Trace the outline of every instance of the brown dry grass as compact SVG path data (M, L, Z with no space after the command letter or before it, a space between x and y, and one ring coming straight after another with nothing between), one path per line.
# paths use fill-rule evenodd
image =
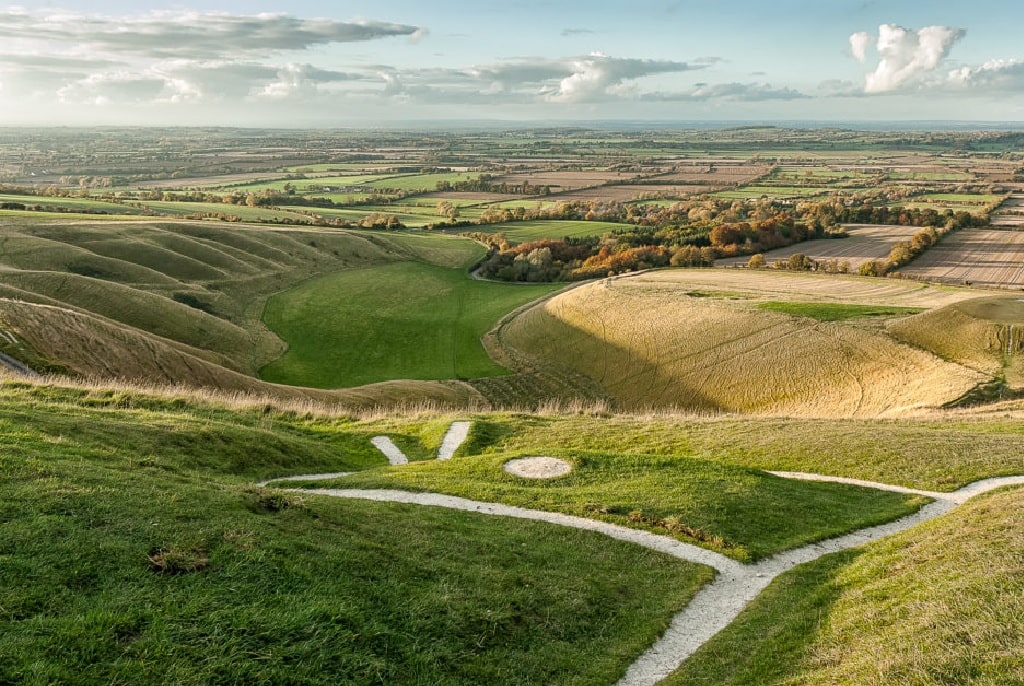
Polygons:
M590 376L603 386L621 410L672 407L798 416L863 417L897 415L954 401L986 379L981 374L900 343L866 327L811 320L757 310L746 301L692 294L692 284L655 279L638 278L604 281L564 293L510 321L504 333L505 343L529 354Z
M855 276L728 269L683 269L654 271L635 275L620 280L616 287L650 291L665 291L671 293L695 291L717 294L729 294L751 300L780 300L800 302L823 302L933 308L978 297L979 291L968 288L933 285L906 280L865 278Z
M1024 388L1024 303L1015 296L984 296L954 304L892 323L888 329L901 340L933 352L942 357L992 375L1003 375L1008 386L1012 388Z

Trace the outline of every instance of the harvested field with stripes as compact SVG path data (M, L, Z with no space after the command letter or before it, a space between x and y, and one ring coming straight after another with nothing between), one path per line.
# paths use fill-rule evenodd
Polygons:
M830 260L845 261L849 263L849 271L855 273L863 262L886 258L895 243L909 241L914 234L921 231L921 227L886 225L845 225L849 237L840 239L820 239L803 242L784 248L768 251L764 255L766 262L770 267L776 260L788 260L793 254L803 254L815 261L822 262ZM716 260L716 266L737 267L746 265L750 257L741 257Z
M1024 232L1019 231L977 228L961 230L950 235L938 245L931 248L900 271L911 278L957 284L1003 287L1024 288Z

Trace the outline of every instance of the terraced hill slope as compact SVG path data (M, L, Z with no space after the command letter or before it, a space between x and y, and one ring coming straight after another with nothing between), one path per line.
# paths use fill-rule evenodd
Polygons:
M352 393L295 390L258 380L256 370L283 354L287 345L261 322L266 298L316 276L350 269L410 262L452 268L473 262L483 249L465 239L326 230L283 229L203 222L148 222L69 221L19 218L6 220L0 229L0 348L37 369L91 377L129 379L154 384L181 384L288 397L299 395L376 403L399 397L413 403L420 400L478 406L487 403L474 389L458 382L387 382Z

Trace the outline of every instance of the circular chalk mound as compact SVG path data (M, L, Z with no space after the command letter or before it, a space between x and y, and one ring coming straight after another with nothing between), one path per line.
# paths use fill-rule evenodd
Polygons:
M503 468L507 473L524 478L537 479L550 479L565 475L571 471L572 467L570 463L558 458L543 456L536 456L513 459L505 463Z

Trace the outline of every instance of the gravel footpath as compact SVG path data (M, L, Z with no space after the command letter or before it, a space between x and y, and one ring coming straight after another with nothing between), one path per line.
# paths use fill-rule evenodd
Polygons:
M708 640L731 623L750 601L757 597L776 577L798 565L826 555L882 539L943 515L974 496L1005 486L1024 485L1024 476L991 478L976 482L950 493L924 491L873 482L795 472L772 472L785 478L846 483L882 490L925 495L934 499L916 513L886 524L866 528L841 536L780 553L754 565L745 565L720 554L664 536L585 518L494 503L479 502L448 495L390 490L303 489L303 493L378 501L416 504L539 521L602 533L612 538L630 542L692 562L713 567L718 573L715 580L700 590L687 606L674 617L668 630L632 664L617 686L652 686L666 677ZM303 475L303 479L313 479L317 475Z
M472 423L468 421L456 421L451 424L443 439L436 459L441 460L450 460L456 451L468 437L468 433Z
M403 465L409 462L407 457L393 442L389 437L384 435L371 438L371 443L381 452L386 456L391 465Z

